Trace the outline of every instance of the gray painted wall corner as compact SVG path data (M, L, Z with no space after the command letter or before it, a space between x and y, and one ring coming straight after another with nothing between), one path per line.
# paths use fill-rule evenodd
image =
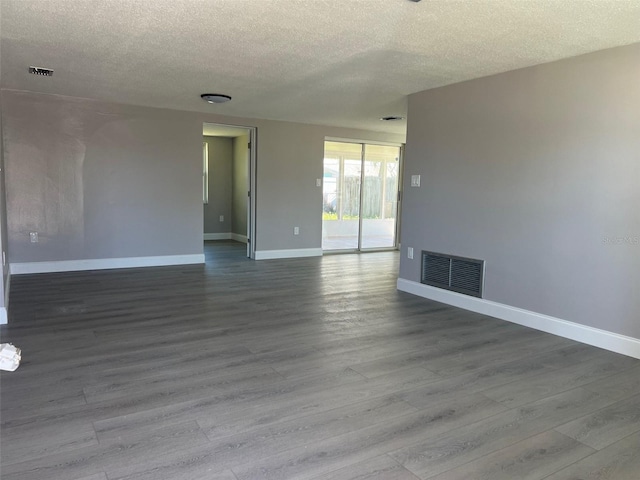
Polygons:
M256 250L264 251L321 248L321 187L315 187L316 178L322 178L323 143L326 136L333 137L402 143L405 136L384 133L286 122L228 117L217 115L127 105L20 91L5 91L3 104L7 190L9 261L18 263L201 254L203 234L202 177L202 127L205 122L257 128L257 225ZM29 231L41 232L39 244L29 243ZM300 236L293 236L293 226L300 226Z
M634 293L640 283L640 218L636 211L640 196L637 186L640 172L640 43L421 92L410 96L405 160L400 279L419 281L421 249L486 260L485 299L635 338L640 338L640 298ZM421 174L421 188L409 187L410 176ZM415 248L414 260L406 259L406 247Z

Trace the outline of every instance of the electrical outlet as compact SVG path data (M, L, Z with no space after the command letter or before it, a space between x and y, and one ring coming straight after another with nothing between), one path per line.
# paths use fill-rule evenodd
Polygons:
M299 235L299 227L295 226L297 227L294 227L294 235Z
M316 185L317 187L321 187L322 185L322 181L319 177L317 180L316 178Z
M219 221L222 222L224 222L224 215L220 215L219 217Z
M407 250L407 258L409 259L413 259L414 252L412 247L408 247Z
M33 243L38 243L38 232L30 232L29 234L30 238L30 242Z

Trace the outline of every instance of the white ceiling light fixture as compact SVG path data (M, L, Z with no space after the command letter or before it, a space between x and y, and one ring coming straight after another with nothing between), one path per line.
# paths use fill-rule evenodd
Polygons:
M224 103L229 101L233 98L232 97L227 95L214 93L206 93L201 95L202 99L209 103L217 103L215 104Z

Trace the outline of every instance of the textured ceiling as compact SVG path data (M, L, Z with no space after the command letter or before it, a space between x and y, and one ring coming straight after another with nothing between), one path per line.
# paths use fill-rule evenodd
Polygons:
M243 116L352 127L403 133L406 122L382 123L379 116L406 114L406 95L439 86L620 45L640 42L640 0L463 0L427 0L417 3L407 0L1 0L1 87L93 98L124 103ZM233 95L233 101L220 105L207 105L198 96L206 91ZM56 71L51 79L27 74L28 65L50 67Z

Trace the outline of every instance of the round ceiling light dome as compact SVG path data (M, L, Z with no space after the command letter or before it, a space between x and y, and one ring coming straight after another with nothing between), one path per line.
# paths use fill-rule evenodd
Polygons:
M202 99L209 103L224 103L229 101L233 98L232 97L227 95L214 93L206 93L201 95Z

